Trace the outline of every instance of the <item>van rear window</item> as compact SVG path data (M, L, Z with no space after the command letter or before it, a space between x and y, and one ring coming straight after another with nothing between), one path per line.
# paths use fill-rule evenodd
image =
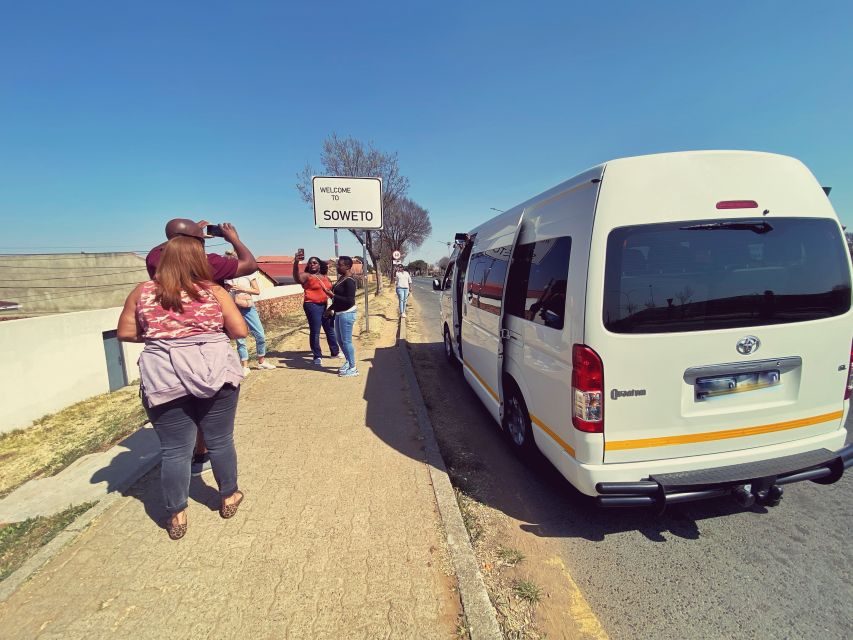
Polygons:
M839 227L833 220L808 218L743 218L630 226L614 229L608 237L603 316L605 327L615 333L658 333L692 331L798 322L836 316L848 312L851 304L851 279L846 246Z

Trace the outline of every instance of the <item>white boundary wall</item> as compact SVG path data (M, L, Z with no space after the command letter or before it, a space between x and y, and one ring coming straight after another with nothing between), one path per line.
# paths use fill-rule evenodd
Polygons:
M0 401L0 433L29 426L38 418L60 410L72 404L109 391L108 371L102 332L116 329L121 307L106 309L60 314L0 322L0 387L2 394ZM140 377L136 363L144 345L131 343L122 343L127 380L132 381ZM257 298L262 300L291 295L302 292L301 285L288 285L265 290Z

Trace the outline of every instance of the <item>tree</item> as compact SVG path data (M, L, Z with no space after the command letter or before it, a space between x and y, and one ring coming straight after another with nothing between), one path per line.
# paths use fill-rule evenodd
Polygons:
M400 197L384 214L384 227L380 234L381 252L380 262L385 272L392 273L391 255L394 250L398 250L405 254L422 245L424 241L431 233L432 229L428 211L407 197Z
M416 275L422 275L427 273L429 269L429 265L425 261L421 260L414 260L407 265L407 269L411 274Z
M441 271L445 271L450 261L450 258L445 256L440 259L437 264L437 268Z
M380 177L382 181L382 195L383 213L387 216L399 199L404 197L408 189L409 183L407 178L400 174L396 153L387 153L377 150L370 141L367 145L352 137L340 138L334 133L323 142L323 149L320 160L325 175L352 177ZM371 261L378 272L378 247L380 239L380 232L350 230L353 234L366 249ZM309 163L302 172L297 174L298 181L296 187L304 201L309 204L313 202L312 177L317 174ZM381 290L381 281L377 276L377 296Z

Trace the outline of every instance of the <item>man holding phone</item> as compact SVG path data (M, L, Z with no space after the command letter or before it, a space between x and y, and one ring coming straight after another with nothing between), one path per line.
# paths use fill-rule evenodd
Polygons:
M233 246L236 253L236 258L232 258L213 253L206 254L209 263L214 281L222 285L226 279L253 274L257 269L257 264L252 253L240 240L235 227L229 223L223 223L219 225L208 225L207 221L196 222L188 219L172 219L166 224L165 233L168 240L179 235L194 237L204 242L205 238L213 236L205 233L205 227L222 237ZM165 242L151 249L146 258L146 265L149 276L153 279Z
M210 225L204 220L197 222L187 219L172 219L166 224L165 231L167 241L177 236L186 236L196 238L204 243L206 237L221 236L234 247L236 257L232 258L212 253L206 254L214 282L224 286L224 280L252 274L257 270L257 263L252 253L240 240L235 227L229 223L218 225ZM195 451L192 464L192 475L199 475L211 467L207 449L201 431L198 430ZM154 278L163 248L166 243L164 242L152 249L146 257L146 266L150 278ZM205 226L212 232L212 234L205 234Z

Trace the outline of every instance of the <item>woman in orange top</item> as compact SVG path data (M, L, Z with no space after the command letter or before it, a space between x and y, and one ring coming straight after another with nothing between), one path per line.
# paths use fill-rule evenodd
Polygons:
M321 326L325 333L332 358L342 357L335 333L333 318L324 317L328 299L324 289L331 289L331 282L327 276L328 270L328 265L316 257L310 257L303 272L299 272L298 265L300 261L304 259L304 251L300 249L296 252L293 264L293 280L302 285L304 292L303 308L309 324L309 342L313 357L313 365L322 365L322 353L320 345L320 332Z

